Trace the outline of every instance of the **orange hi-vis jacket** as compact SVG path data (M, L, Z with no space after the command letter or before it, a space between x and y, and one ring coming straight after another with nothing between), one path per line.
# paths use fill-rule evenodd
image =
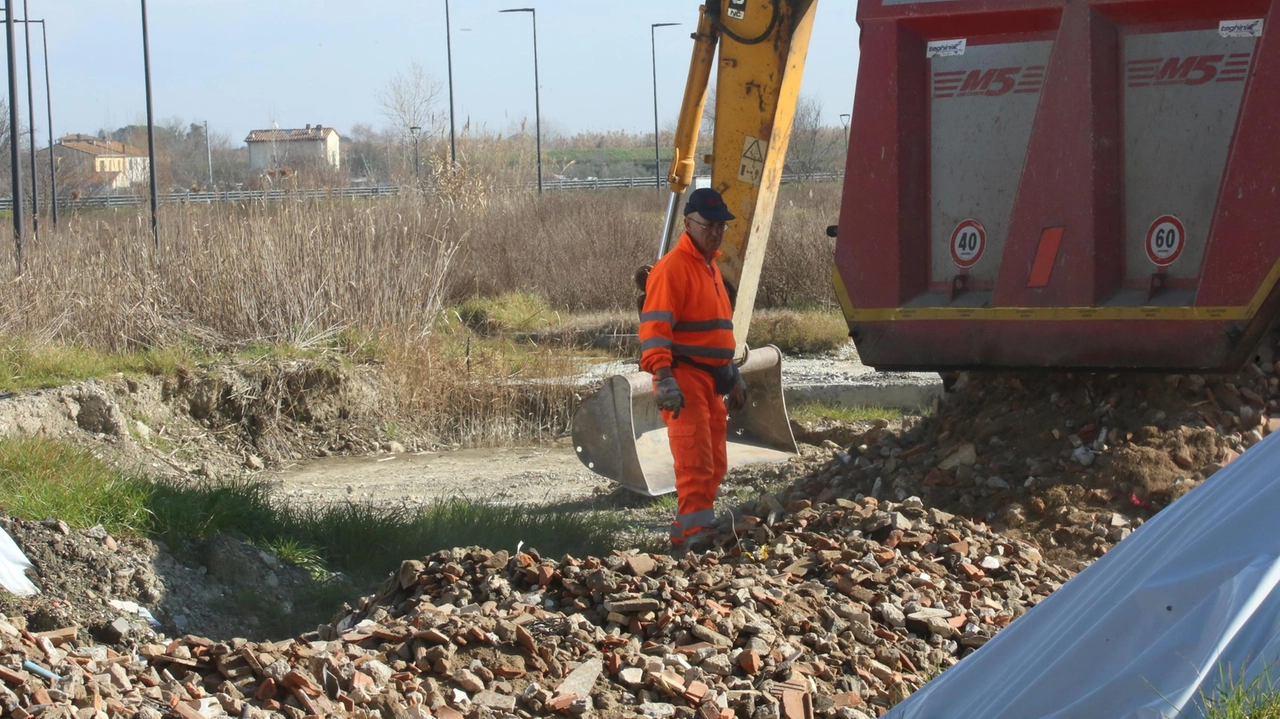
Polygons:
M682 356L706 365L721 366L732 361L736 347L733 330L732 309L720 270L714 262L708 263L687 234L682 235L676 247L654 265L648 277L639 333L642 352L640 368L650 374L673 364L673 355Z

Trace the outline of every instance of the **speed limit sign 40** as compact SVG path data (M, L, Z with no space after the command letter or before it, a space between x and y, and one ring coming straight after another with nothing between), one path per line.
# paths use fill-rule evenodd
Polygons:
M950 242L951 255L956 265L962 269L972 268L981 258L985 249L986 239L985 229L977 220L966 220L958 225L952 234Z
M1186 233L1184 225L1176 216L1167 215L1158 218L1153 222L1148 232L1146 240L1146 251L1150 260L1156 265L1162 267L1170 265L1177 260L1186 244Z

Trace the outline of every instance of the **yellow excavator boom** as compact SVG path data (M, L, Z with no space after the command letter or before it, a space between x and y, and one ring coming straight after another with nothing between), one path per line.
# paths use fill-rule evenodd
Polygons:
M707 162L712 166L711 186L720 193L737 219L727 227L718 262L734 305L734 324L740 369L749 389L745 408L729 416L728 457L730 466L787 459L797 452L786 411L781 382L781 353L771 347L749 352L746 344L788 146L818 0L713 0L702 6L675 141L675 155L669 171L670 194L658 254L659 259L675 244L683 196L693 182L708 87L714 74L716 87L712 151ZM650 375L641 373L616 377L582 403L574 418L573 435L579 458L589 468L643 494L656 495L674 491L674 476L665 427L654 403Z

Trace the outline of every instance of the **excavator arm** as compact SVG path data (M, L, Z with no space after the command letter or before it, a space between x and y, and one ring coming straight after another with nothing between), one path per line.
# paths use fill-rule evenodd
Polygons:
M680 199L692 183L707 92L713 73L715 81L713 148L709 156L713 183L737 218L726 230L719 264L734 301L735 335L740 348L744 346L753 311L795 113L818 0L716 0L702 6L690 69L675 138L675 154L668 176L671 193L659 256L669 250L678 234Z
M675 245L683 196L692 185L707 94L714 75L717 90L715 95L711 185L721 194L737 219L727 227L718 262L734 305L734 326L741 372L749 387L746 407L729 415L728 466L786 460L797 453L782 393L781 353L771 346L747 352L746 343L802 79L817 0L713 0L702 7L675 139L675 154L668 176L670 192L658 255L659 259ZM573 436L577 455L588 468L642 494L657 495L675 490L673 462L664 425L653 398L651 378L647 373L614 376L580 406L574 417Z

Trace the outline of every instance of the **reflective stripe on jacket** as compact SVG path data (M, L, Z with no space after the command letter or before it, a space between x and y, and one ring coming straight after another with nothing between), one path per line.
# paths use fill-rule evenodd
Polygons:
M687 234L682 235L675 249L656 263L648 277L639 333L642 352L640 365L642 370L652 373L673 363L673 355L680 355L713 366L725 365L733 359L736 346L733 333L732 310L719 268L714 262L708 263Z

